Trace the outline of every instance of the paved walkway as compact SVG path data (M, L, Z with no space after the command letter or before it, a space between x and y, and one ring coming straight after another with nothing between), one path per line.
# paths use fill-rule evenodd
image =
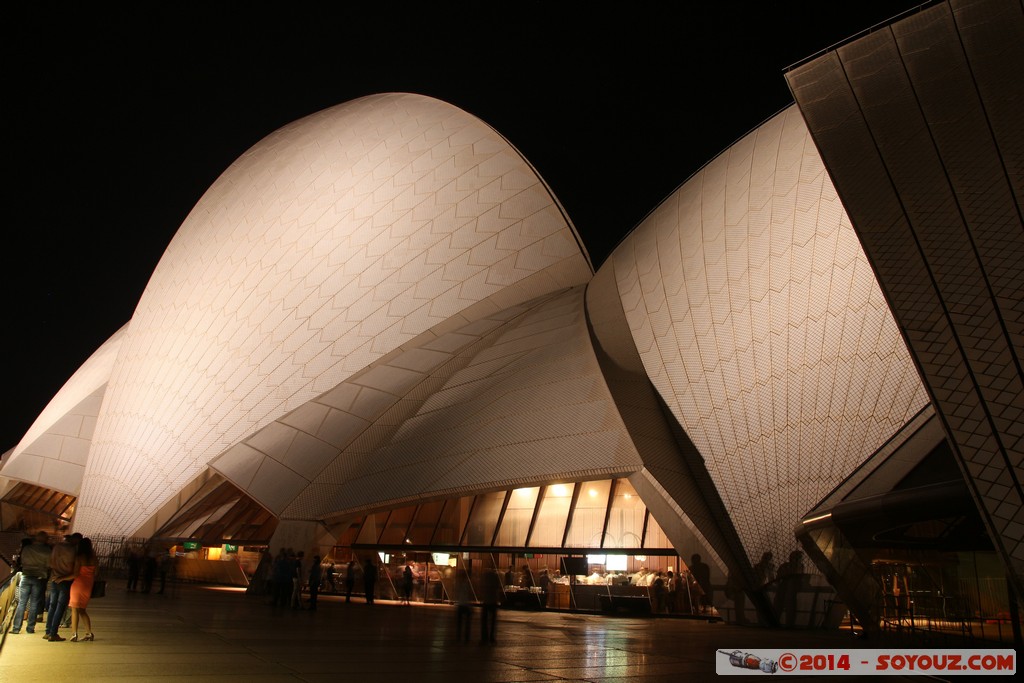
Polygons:
M500 611L496 644L478 644L479 622L473 621L473 643L454 642L454 608L446 606L350 603L332 596L322 597L319 611L274 610L262 600L231 589L178 586L171 595L126 594L109 585L107 597L89 605L97 641L49 643L38 634L9 634L0 653L0 681L16 683L71 681L261 681L415 681L419 683L553 681L703 681L715 678L716 649L795 648L852 648L857 644L848 633L780 631L665 618L621 618L546 612Z

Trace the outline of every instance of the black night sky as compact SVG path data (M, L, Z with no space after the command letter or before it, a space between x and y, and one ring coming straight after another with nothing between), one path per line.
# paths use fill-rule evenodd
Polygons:
M15 445L47 402L100 344L128 321L154 267L181 222L214 179L244 151L284 123L362 95L392 91L415 92L443 99L481 118L509 139L536 167L567 210L597 267L621 238L679 184L735 140L792 101L783 76L784 68L916 5L912 1L848 2L781 0L777 2L637 3L609 10L590 3L527 2L383 4L376 10L294 3L277 8L239 3L145 3L103 10L88 2L67 7L44 3L6 12L2 46L6 164L3 269L4 354L0 453Z

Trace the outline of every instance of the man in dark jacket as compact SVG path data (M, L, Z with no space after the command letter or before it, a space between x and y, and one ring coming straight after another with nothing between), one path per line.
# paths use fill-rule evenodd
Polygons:
M71 584L74 578L74 563L78 542L83 538L79 532L64 537L64 542L54 547L49 558L49 566L52 571L50 586L50 594L47 614L45 639L54 642L67 640L58 634L58 629L69 601Z
M25 606L29 607L25 629L27 633L34 633L36 620L40 612L41 603L45 592L49 571L49 562L52 549L48 542L48 535L41 530L34 537L32 543L23 548L21 559L22 575L20 589L19 607L15 615L10 633L17 634L21 631Z

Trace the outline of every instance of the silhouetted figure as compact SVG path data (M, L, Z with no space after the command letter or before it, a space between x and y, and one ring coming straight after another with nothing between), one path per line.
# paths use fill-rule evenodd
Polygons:
M289 558L285 548L281 548L273 563L271 571L271 580L273 584L272 598L272 603L275 608L287 606L292 590L292 585L291 576L293 569L293 563Z
M321 570L321 559L319 555L315 555L311 564L308 576L309 606L310 610L317 610L317 600L322 577Z
M260 560L254 573L252 580L246 590L247 594L256 595L264 594L268 596L271 602L273 599L273 580L272 576L273 556L268 548L261 553ZM172 559L169 551L168 558ZM161 570L163 573L163 566Z
M707 564L702 562L702 557L698 554L694 554L691 558L689 568L692 575L702 590L702 594L699 599L700 610L703 614L712 604L711 589L710 568Z
M165 591L168 574L172 571L174 560L169 550L161 555L159 562L159 587L158 594L163 594Z
M487 570L483 577L482 593L481 598L482 602L481 623L481 642L495 642L496 634L496 624L498 607L503 597L503 591L500 578L496 570Z
M667 592L666 584L662 572L658 571L654 580L651 585L651 599L653 606L653 612L658 613L667 611L667 604L666 600Z
M294 565L292 573L292 590L290 604L293 609L303 609L301 598L302 587L305 579L303 563L304 559L304 551L299 551L294 558Z
M542 609L546 609L551 588L551 581L547 569L542 569L538 579L538 584L541 590L539 597Z
M404 569L403 574L403 594L402 603L406 604L410 604L414 578L411 566L407 564Z
M778 587L775 598L774 605L775 610L781 624L792 626L796 624L797 601L803 568L801 551L795 550L790 553L788 560L780 565L778 569Z
M471 625L473 604L472 599L472 590L469 577L465 569L460 568L457 573L455 584L456 618L457 623L456 634L456 640L469 641Z
M531 569L528 565L523 565L522 573L521 578L521 585L526 588L532 588L535 584Z
M742 586L741 579L737 578L734 572L730 572L726 579L725 590L726 597L734 602L735 616L735 623L740 624L746 624L746 595Z
M152 551L147 551L142 562L142 583L141 592L146 594L150 593L157 570L157 561Z
M127 572L127 592L135 592L137 587L141 567L141 563L139 555L134 549L130 549L126 558Z
M775 572L772 553L769 551L765 551L758 563L754 565L753 569L760 586L766 585L775 579Z
M365 596L367 604L374 605L375 591L375 586L377 578L377 569L372 560L367 558L363 570L363 577Z

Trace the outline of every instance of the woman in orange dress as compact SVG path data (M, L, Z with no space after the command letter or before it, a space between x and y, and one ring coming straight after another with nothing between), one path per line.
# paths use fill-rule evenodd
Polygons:
M94 636L91 630L91 620L86 610L91 594L96 574L98 562L90 538L82 538L79 542L75 558L74 581L71 587L69 605L72 610L71 622L72 630L71 642L88 641L94 640ZM84 621L86 631L84 635L79 638L78 629L80 619Z

